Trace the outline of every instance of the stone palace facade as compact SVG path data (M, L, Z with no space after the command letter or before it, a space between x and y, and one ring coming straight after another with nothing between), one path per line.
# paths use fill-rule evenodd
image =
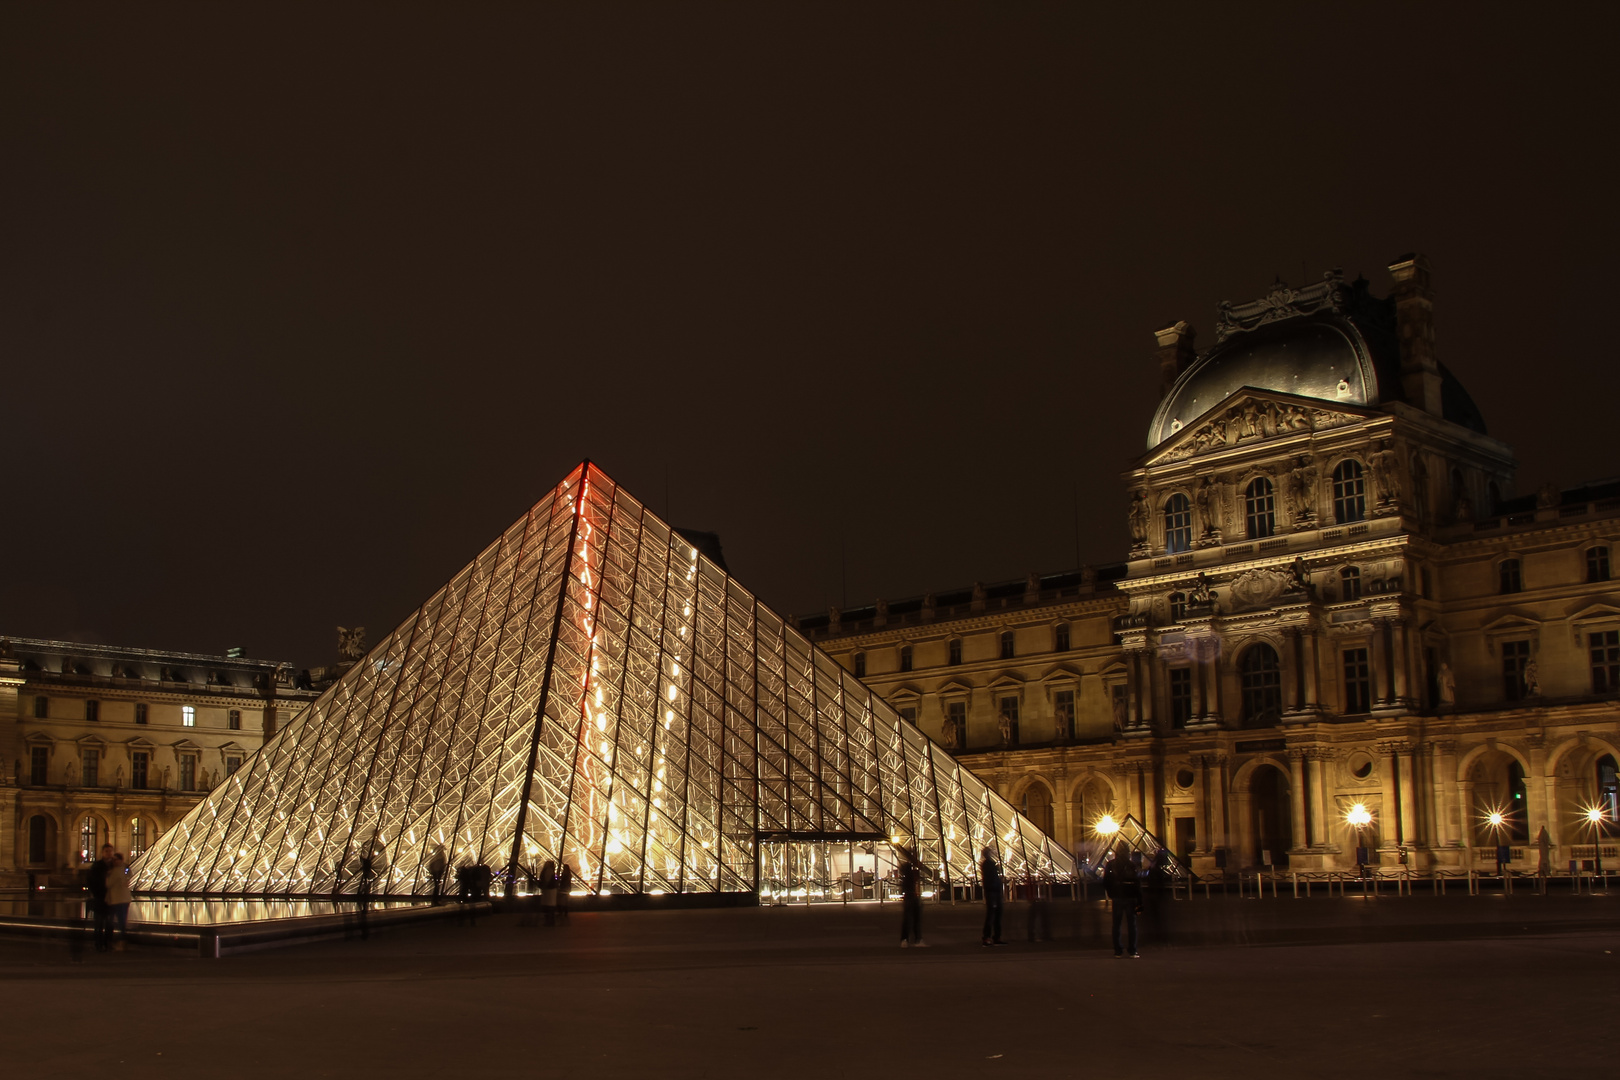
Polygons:
M140 854L316 695L289 665L241 657L176 653L21 638L0 638L0 887L72 883L105 842L128 854Z
M1613 576L1620 538L1620 482L1512 496L1513 451L1491 436L1466 390L1436 355L1429 264L1411 255L1392 264L1393 289L1385 299L1333 272L1304 289L1278 285L1256 302L1221 305L1214 345L1200 354L1186 322L1157 332L1162 394L1142 455L1126 476L1131 547L1124 563L799 618L798 625L1073 851L1089 846L1101 816L1134 815L1202 873L1258 868L1354 870L1358 846L1383 866L1492 868L1503 844L1520 866L1534 866L1547 842L1556 867L1593 857L1593 807L1607 815L1604 855L1612 859L1620 733L1620 590ZM1348 822L1354 806L1371 815L1359 831Z

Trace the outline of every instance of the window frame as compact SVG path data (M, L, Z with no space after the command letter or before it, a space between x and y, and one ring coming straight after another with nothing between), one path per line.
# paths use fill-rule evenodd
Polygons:
M898 670L901 672L909 672L913 670L914 662L914 657L913 646L909 644L903 644L899 650L899 666Z
M41 745L32 745L30 749L30 786L46 786L50 783L49 772L51 752L50 747Z
M1611 580L1611 563L1609 546L1605 544L1595 544L1585 549L1586 574L1585 583L1597 583Z
M229 709L227 715L227 728L230 730L242 730L242 711L239 709Z
M1340 669L1345 715L1365 715L1373 712L1373 679L1371 665L1371 650L1367 645L1346 647L1340 650Z
M195 707L190 705L182 705L182 727L196 728L197 711Z
M1260 476L1255 478L1245 487L1245 518L1247 538L1252 540L1269 538L1275 535L1276 529L1275 498L1274 486L1269 478Z
M1054 652L1071 652L1071 628L1069 622L1060 622L1054 628Z
M1365 468L1360 461L1348 456L1337 464L1332 473L1334 515L1336 524L1351 524L1366 520L1366 497Z
M1360 601L1363 597L1362 584L1362 576L1360 568L1354 565L1341 567L1339 571L1340 587L1340 602L1346 602Z
M1529 697L1528 688L1525 684L1524 673L1534 654L1530 638L1514 638L1501 641L1499 645L1504 700L1510 702L1524 701Z
M50 700L47 695L35 695L34 702L34 708L33 719L49 719L49 704Z
M1181 492L1175 492L1167 497L1161 509L1161 518L1164 531L1164 547L1167 555L1191 551L1193 538L1192 505L1190 497Z
M962 640L959 636L948 640L947 653L947 666L960 666L963 662L962 651Z
M865 651L860 651L853 654L852 659L853 674L858 679L863 679L866 677L867 665L867 659Z
M1257 641L1247 645L1238 659L1239 684L1241 707L1241 723L1245 728L1261 726L1268 718L1280 721L1282 709L1282 665L1280 653L1269 642ZM1271 666L1263 668L1252 666L1252 658L1267 655L1271 658Z
M999 659L1008 660L1016 658L1016 641L1014 631L1006 630L999 634Z
M1019 702L1020 695L1016 693L1002 693L997 696L996 701L997 709L998 735L1000 720L1005 716L1009 721L1009 729L1008 746L1014 746L1020 745L1020 716L1021 712Z
M149 786L151 758L149 751L139 750L131 750L131 789L136 790L144 790Z
M1498 595L1508 595L1524 592L1522 566L1522 560L1517 557L1508 557L1500 560L1498 564Z
M1173 729L1182 730L1190 725L1193 715L1193 673L1191 665L1177 665L1167 668L1167 690L1170 722Z

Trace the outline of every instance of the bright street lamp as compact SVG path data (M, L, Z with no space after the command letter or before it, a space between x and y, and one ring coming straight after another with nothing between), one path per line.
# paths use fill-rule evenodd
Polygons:
M1592 807L1587 809L1585 815L1593 833L1594 851L1594 873L1600 877L1603 873L1601 861L1602 824L1605 820L1605 813L1601 807Z
M1356 850L1358 870L1358 876L1365 877L1366 853L1363 831L1372 822L1372 815L1363 802L1354 803L1346 812L1345 817L1347 823L1356 830L1357 844Z
M1119 824L1108 814L1104 814L1094 825L1094 832L1100 836L1111 837L1119 831Z

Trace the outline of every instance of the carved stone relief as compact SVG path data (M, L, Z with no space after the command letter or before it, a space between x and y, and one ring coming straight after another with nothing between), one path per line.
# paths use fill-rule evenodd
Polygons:
M1343 412L1250 398L1230 408L1200 426L1181 444L1166 451L1161 460L1165 462L1177 461L1202 453L1238 445L1244 442L1284 434L1328 429L1356 422L1361 418ZM1171 429L1180 431L1174 421Z

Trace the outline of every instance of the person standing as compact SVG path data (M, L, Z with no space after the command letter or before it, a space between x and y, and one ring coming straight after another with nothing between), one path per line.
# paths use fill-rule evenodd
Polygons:
M1138 949L1138 916L1141 906L1141 890L1129 848L1121 841L1103 874L1103 887L1110 900L1113 944L1116 959L1126 956L1121 935L1122 921L1126 924L1130 958L1141 958Z
M112 947L117 951L125 951L127 939L128 911L134 899L128 883L126 859L122 853L115 853L107 876L106 901L109 911L109 938L116 937Z
M915 946L926 947L921 935L921 903L920 880L921 867L912 851L900 850L899 876L902 904L901 947Z
M995 858L992 848L987 845L982 850L980 870L986 908L986 913L981 943L987 947L1007 944L1001 940L1001 933L1004 886L1001 869Z
M557 885L558 877L554 860L547 860L541 868L538 881L541 907L545 925L550 926L555 924L557 897Z
M111 944L110 912L107 903L108 877L112 867L114 851L111 844L104 844L100 856L91 866L88 877L87 886L91 898L90 903L93 925L93 937L95 950L99 952L109 951Z
M567 923L569 916L568 904L573 880L573 871L571 865L564 861L558 876L556 911L560 921Z

